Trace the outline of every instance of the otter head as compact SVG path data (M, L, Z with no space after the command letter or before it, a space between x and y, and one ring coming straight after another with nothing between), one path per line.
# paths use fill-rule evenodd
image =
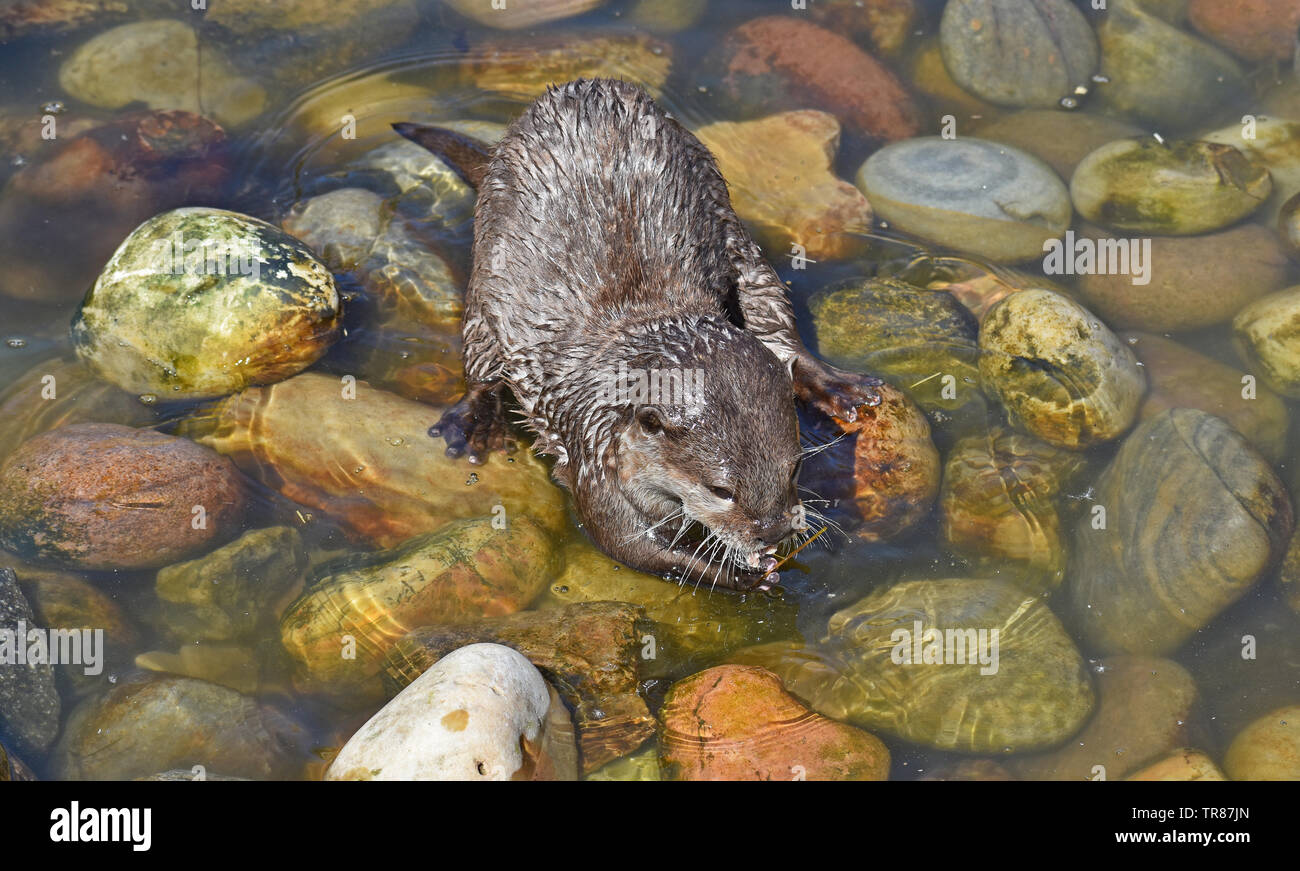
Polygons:
M777 358L753 335L726 322L704 320L678 336L670 329L657 331L655 353L634 355L619 367L618 386L624 404L621 429L614 440L613 472L623 496L636 510L644 527L641 547L658 547L657 563L674 567L681 576L710 579L721 585L747 587L761 583L777 564L773 554L782 541L806 527L796 487L801 453L790 375Z

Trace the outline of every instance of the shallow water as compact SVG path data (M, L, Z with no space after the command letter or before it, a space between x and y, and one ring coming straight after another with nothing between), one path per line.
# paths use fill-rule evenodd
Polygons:
M297 87L269 85L267 109L248 123L226 126L234 148L233 171L223 199L209 203L277 223L293 203L325 191L374 181L347 164L393 136L388 127L394 121L508 123L528 101L522 97L478 90L455 73L489 52L483 44L503 34L468 21L431 0L419 0L420 26L371 47L366 56ZM1238 730L1254 718L1283 705L1300 703L1300 619L1280 600L1275 569L1171 656L1197 678L1210 731L1205 748L1217 760ZM782 596L797 608L796 631L810 642L820 639L832 612L898 580L1015 574L1014 566L978 565L947 550L940 538L937 511L927 519L891 542L868 544L831 534L799 555L794 569L782 572ZM108 120L138 108L104 109L82 104L61 89L57 71L70 52L98 31L133 19L130 15L62 33L23 36L0 47L0 181L40 157L37 150L12 145L7 133L54 108L60 126L85 119ZM360 285L341 276L346 335L314 368L319 371L375 379L403 361L418 363L457 354L457 336L381 318ZM691 70L732 28L758 14L789 12L786 4L712 0L700 20L682 32L655 36L670 45L674 63L658 102L691 129L736 116L710 89L696 87ZM240 677L257 684L257 696L307 724L318 759L326 759L374 707L343 711L294 689L271 614L249 647L256 665ZM72 354L67 329L78 300L42 304L0 297L0 385L12 385L43 361ZM918 250L943 248L879 228L860 256L794 268L785 252L769 251L773 264L790 287L804 339L814 344L808 297L839 278L898 273ZM260 488L242 524L248 530L281 523L297 526L309 545L313 566L360 552L327 519L298 508L283 497ZM463 204L423 226L421 241L440 252L462 284L470 269L471 215ZM1216 109L1194 127L1210 129L1263 110L1267 95L1296 87L1289 66L1250 65L1254 97ZM80 572L136 616L156 610L151 572ZM611 2L593 12L515 35L526 42L556 31L633 32L630 3ZM914 779L963 757L881 735L892 752L891 779ZM1226 324L1175 336L1183 345L1240 369ZM838 176L851 182L873 145L846 133L833 165ZM141 618L139 648L122 656L111 682L129 675L134 654L177 647ZM205 403L152 403L153 425L167 429L183 419L207 413ZM1064 530L1086 511L1090 479L1070 487L1060 500ZM909 46L935 34L942 2L921 2ZM943 115L955 110L964 125L970 114L922 97L922 134L938 133ZM669 683L711 663L691 662L690 667L655 676L644 688L655 703ZM1236 656L1243 634L1260 637L1260 659L1253 667ZM1115 443L1090 449L1092 480L1116 451ZM1293 489L1299 480L1290 446L1275 468ZM340 138L336 116L341 108L357 119L356 139ZM272 53L261 66L241 67L244 76L270 79L279 59ZM933 438L945 457L954 437L938 421ZM65 715L83 689L61 684ZM751 642L771 641L771 626L755 624ZM229 51L231 47L204 31L199 45ZM53 775L52 760L27 760L43 777ZM737 594L701 590L698 595L732 600ZM1287 403L1292 429L1300 425L1294 401ZM899 58L886 62L908 82ZM571 523L568 540L580 541L583 533ZM319 776L321 765L307 765L303 776ZM1054 275L1053 280L1069 289L1073 279ZM1019 268L1040 275L1033 262Z

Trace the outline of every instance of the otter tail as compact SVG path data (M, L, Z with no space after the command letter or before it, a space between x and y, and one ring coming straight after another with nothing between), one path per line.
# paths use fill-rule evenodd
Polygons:
M448 129L406 122L392 124L393 129L402 136L422 146L444 160L468 185L478 190L486 174L491 155L490 145Z

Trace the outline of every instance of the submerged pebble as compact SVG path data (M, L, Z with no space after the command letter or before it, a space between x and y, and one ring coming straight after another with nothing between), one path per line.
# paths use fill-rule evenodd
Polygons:
M979 346L982 352L979 367L983 389L1002 403L1015 425L1053 445L1075 450L1118 438L1133 424L1146 386L1145 377L1131 351L1092 313L1068 297L1047 290L1029 289L1007 296L989 310L980 326Z
M370 700L382 696L380 675L385 655L406 632L423 625L464 622L483 616L496 616L519 611L539 594L555 569L552 546L544 530L526 516L512 516L506 528L496 528L491 517L450 522L443 530L414 538L398 547L322 568L301 597L289 607L280 622L282 644L297 665L296 683L303 691L324 693L346 699Z
M700 86L716 88L716 95L747 114L815 108L834 114L852 136L874 141L892 142L914 136L919 128L918 112L908 92L888 68L844 36L797 17L763 16L749 21L728 32L702 62L695 79Z
M300 535L292 527L279 526L249 531L234 541L193 561L173 564L158 570L154 587L162 608L158 619L164 633L184 641L221 641L250 636L261 620L272 614L272 606L300 583L307 564L307 554Z
M1289 424L1288 410L1282 399L1262 384L1250 384L1244 373L1169 339L1145 333L1124 333L1121 337L1143 365L1150 387L1139 411L1140 420L1147 420L1171 408L1196 408L1223 419L1249 440L1253 446L1272 462L1281 460L1285 453Z
M1001 581L974 579L906 581L878 591L832 615L825 640L814 648L782 643L755 647L733 657L732 661L764 666L780 676L786 689L824 715L931 747L970 753L1019 753L1054 746L1077 732L1093 710L1093 691L1084 661L1060 623L1040 598Z
M1078 521L1067 585L1068 610L1088 648L1104 653L1166 654L1175 650L1222 611L1243 596L1282 555L1293 529L1292 505L1286 489L1266 461L1228 423L1199 410L1176 407L1135 428L1096 483L1092 509Z
M1077 279L1082 300L1114 327L1158 332L1191 330L1222 323L1259 296L1285 286L1289 265L1276 233L1258 224L1246 223L1221 232L1195 237L1157 237L1131 244L1113 234L1086 225L1080 229L1080 237L1090 239L1097 248L1118 242L1129 248L1129 271L1119 268L1093 269ZM1142 265L1132 259L1140 255Z
M1300 704L1277 709L1251 723L1234 738L1225 755L1224 768L1232 780L1248 780L1293 781L1300 780Z
M923 289L896 279L847 279L818 290L808 301L819 355L835 366L879 376L905 391L926 410L953 412L981 399L978 386L978 324L968 310L950 293Z
M237 470L230 461L186 439L146 429L140 430L113 424L88 423L66 426L28 440L0 466L0 545L21 557L51 564L99 570L153 568L189 558L233 535L245 509L246 489Z
M707 780L747 781L804 780L878 781L888 779L890 755L884 744L869 733L811 712L782 688L780 678L764 668L723 664L676 682L668 693L661 710L660 756L667 779L692 781Z
M1059 509L1064 489L1085 465L1080 455L1048 445L1024 434L1000 428L958 441L947 456L940 496L940 534L947 547L1003 567L1008 562L1022 564L1027 570L1019 582L1029 590L1051 590L1062 581L1067 555Z
M160 210L216 199L230 175L228 140L224 130L208 119L183 111L132 113L74 136L61 127L59 140L45 143L39 155L13 175L0 194L0 257L6 265L0 272L0 293L13 298L51 303L79 301L128 232Z
M1059 177L1042 161L1019 149L970 137L948 140L938 137L919 137L882 148L870 157L859 170L856 184L867 196L878 216L899 230L945 246L1003 262L1022 261L1042 256L1045 241L1060 237L1069 226L1072 210L1069 194Z
M138 101L153 109L175 109L208 114L225 125L237 126L263 113L268 97L261 85L240 75L221 51L205 44L201 51L196 31L181 20L159 19L120 25L98 35L79 46L59 69L59 83L66 93L88 104L114 109Z
M1269 170L1233 146L1195 141L1166 141L1147 137L1119 140L1102 146L1084 157L1071 176L1070 189L1074 206L1086 220L1112 228L1141 234L1190 235L1214 231L1235 223L1263 205L1273 189Z
M1058 749L1048 753L1011 759L1009 765L1019 777L1029 780L1118 780L1182 746L1197 746L1203 730L1195 715L1199 695L1194 679L1182 666L1170 660L1139 656L1118 656L1100 660L1093 669L1097 696L1096 711L1079 733Z
M1289 398L1300 398L1300 287L1294 287L1262 297L1240 311L1233 320L1234 342L1239 354L1252 372L1256 372L1271 387Z
M1139 0L1110 0L1106 14L1096 25L1101 54L1100 74L1106 81L1097 88L1097 97L1103 108L1143 124L1167 130L1182 130L1193 126L1210 111L1248 91L1241 67L1227 54L1162 19Z
M507 520L528 515L556 535L566 526L564 494L550 483L543 463L524 450L510 460L498 455L475 469L478 481L471 487L463 486L468 474L466 464L446 456L444 444L427 436L427 428L438 418L439 409L405 399L350 377L308 372L269 387L248 389L217 404L210 412L188 420L182 429L199 442L230 458L251 477L296 502L327 516L358 542L386 548L440 528L452 520L496 514Z
M192 769L196 764L223 774L262 780L298 777L305 758L307 736L301 725L274 708L224 686L189 678L146 674L121 683L104 694L81 703L69 717L53 755L59 778L73 780L125 780L175 768Z
M944 63L958 85L993 103L1006 106L1047 108L1056 107L1062 99L1075 96L1075 88L1086 87L1098 64L1098 42L1085 16L1066 0L949 0L944 8L940 26L940 38Z

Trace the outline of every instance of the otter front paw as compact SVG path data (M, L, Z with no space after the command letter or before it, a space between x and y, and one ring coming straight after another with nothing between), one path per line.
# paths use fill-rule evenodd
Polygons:
M480 464L486 461L486 455L493 451L513 451L516 447L514 440L508 435L500 384L476 384L456 403L445 411L439 420L427 433L432 437L442 437L446 443L446 456L458 458L468 453L471 464Z
M884 383L877 377L842 371L814 359L796 360L793 373L793 383L796 398L830 418L849 424L856 421L859 407L879 405L883 398L878 388Z

